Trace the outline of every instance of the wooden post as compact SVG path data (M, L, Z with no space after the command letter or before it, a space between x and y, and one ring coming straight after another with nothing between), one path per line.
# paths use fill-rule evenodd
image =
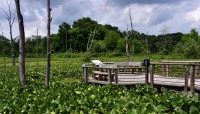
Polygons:
M150 68L150 82L153 87L154 84L154 73L155 65L151 65Z
M86 67L86 65L81 66L83 67L83 80L86 82L88 82L88 75L87 70L88 72L88 67Z
M115 84L118 84L118 69L115 69Z
M162 73L163 71L162 75L163 74L165 78L166 76L166 66L167 65L163 64L163 68Z
M164 68L166 68L165 75L167 77L169 77L169 65L165 65L167 66Z
M194 89L195 81L195 65L193 65L195 64L191 65L191 70L190 83L190 92L193 93L194 93Z
M200 77L200 65L196 65L195 69L196 73L196 76L199 77Z
M112 75L112 69L108 69L108 84L112 84L112 78L113 80Z
M148 77L149 79L148 75L149 71L148 68L150 67L146 66L145 75L145 84L148 84Z
M184 91L187 92L188 86L188 65L185 65L185 84Z

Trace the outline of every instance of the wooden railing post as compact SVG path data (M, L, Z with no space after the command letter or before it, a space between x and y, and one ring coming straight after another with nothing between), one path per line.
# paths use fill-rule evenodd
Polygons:
M188 86L188 73L189 75L188 70L188 65L185 65L185 84L184 91L187 92Z
M112 78L113 80L112 75L112 69L108 69L108 84L112 84Z
M195 66L195 70L196 74L195 76L200 77L200 65L199 64Z
M148 84L149 81L147 80L149 79L148 75L149 71L149 67L147 66L146 65L145 76L145 84Z
M115 84L118 84L118 69L115 69Z
M167 77L169 77L169 70L170 66L168 65L166 65L165 69L166 67L166 71L164 72L166 72L165 75Z
M191 65L191 69L190 80L190 92L193 93L194 93L195 79L195 65L193 65L195 64Z
M155 65L153 63L150 67L150 83L153 87L154 83L154 73Z
M163 69L162 67L162 73L165 78L166 76L166 65L164 64L162 65Z
M88 67L86 67L86 65L81 66L83 67L83 80L86 82L88 82Z

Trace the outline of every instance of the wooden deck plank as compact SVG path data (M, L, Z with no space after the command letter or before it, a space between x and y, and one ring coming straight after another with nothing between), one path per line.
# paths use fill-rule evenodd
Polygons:
M145 74L119 74L118 77L118 85L132 85L141 84L145 84ZM168 77L164 77L159 75L154 75L154 84L159 85L167 86L184 87L185 81L185 79L183 78ZM109 84L107 80L106 81L102 81L94 79L90 76L88 78L88 82L91 83L101 84L105 85ZM196 79L195 84L195 88L200 89L200 79ZM188 84L190 87L190 80L188 80ZM113 82L112 80L112 84L115 84L114 80ZM148 81L150 84L150 78L149 76L149 81Z

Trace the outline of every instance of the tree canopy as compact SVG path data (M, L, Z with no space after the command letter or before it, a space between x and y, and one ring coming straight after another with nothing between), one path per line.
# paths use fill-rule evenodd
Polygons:
M125 53L125 40L124 35L125 31L120 31L118 27L107 24L103 25L92 19L88 17L83 17L73 22L72 26L66 22L61 23L59 26L58 33L54 34L51 34L51 53L64 53L66 50L66 42L67 44L67 49L69 49L71 44L72 52L86 52L88 40L90 40L91 35L94 35L92 39L92 47L91 51L96 53L100 53L110 51L114 51L121 52ZM149 35L144 33L140 33L136 30L128 31L131 33L129 37L130 38L129 42L130 48L131 53L140 54L146 54L147 48L145 44L146 38L148 42L148 49L149 53L156 53L167 54L176 53L181 54L188 58L196 58L200 56L198 51L200 48L199 46L200 42L200 38L198 32L195 28L192 28L189 34L184 34L179 32L177 33L172 33L157 35ZM27 38L26 39L26 50L27 56L32 56L36 51L35 44L36 46L36 36L32 36ZM40 55L45 54L46 44L46 37L41 37L41 35L38 39L39 45L39 51ZM3 36L3 40L5 44L5 50L7 57L10 53L9 40L4 37ZM18 53L18 42L15 42L16 48L16 53ZM3 45L0 45L1 50ZM65 41L67 36L67 42ZM95 36L94 34L95 31Z

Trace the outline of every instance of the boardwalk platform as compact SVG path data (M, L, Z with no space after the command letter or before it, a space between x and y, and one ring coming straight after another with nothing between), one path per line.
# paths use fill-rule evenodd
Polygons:
M141 84L145 84L145 74L118 74L118 84L116 85L132 85ZM180 87L184 87L185 85L185 78L169 77L165 77L157 75L154 75L154 84L157 85L174 86ZM88 78L88 82L91 83L102 84L104 85L109 84L107 80L98 80L91 77L93 76L89 76ZM200 89L200 79L196 79L195 81L195 85L196 89ZM148 79L148 83L150 83L150 75ZM190 85L190 80L188 80L188 85ZM113 80L112 83L114 85L116 84Z
M185 78L169 77L165 77L157 75L154 75L154 86L158 88L165 87L176 90L184 91L185 85ZM114 80L112 81L112 85L121 85L128 86L132 86L140 84L146 84L145 81L145 74L119 74L118 77L118 84L116 84ZM98 80L91 77L93 76L89 76L88 79L88 83L91 83L103 85L107 85L110 83L106 80ZM200 93L200 79L196 79L195 82L194 90L199 93ZM188 80L188 86L187 90L190 90L190 80ZM148 83L150 83L150 75L148 79Z
M163 87L167 87L172 89L177 90L188 92L189 91L192 93L196 92L200 93L200 81L199 72L200 64L186 63L151 63L150 67L137 66L125 67L112 67L99 67L87 65L83 65L83 80L88 83L91 83L103 85L111 84L114 85L118 85L133 86L139 84L148 84L153 85L153 86L158 88ZM173 74L174 72L178 72L176 74L181 73L181 75L177 76L172 76L172 72ZM178 66L178 68L177 69L169 70L169 68L175 67L173 66ZM102 72L100 73L92 73L95 71ZM126 73L124 71L130 71ZM103 77L102 79L99 77ZM160 73L155 73L158 72Z

